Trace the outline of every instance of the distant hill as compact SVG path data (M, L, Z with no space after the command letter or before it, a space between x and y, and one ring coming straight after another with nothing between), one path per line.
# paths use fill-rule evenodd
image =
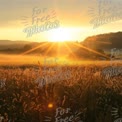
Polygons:
M18 41L4 40L0 40L0 50L9 49L7 48L12 49L18 48L18 49L23 47L25 44L29 44L33 42L23 41Z
M56 43L52 42L36 42L20 41L16 41L4 40L0 40L0 53L5 54L23 54L24 52L24 55L29 55L27 54L36 55L43 55L52 56L63 55L67 55L69 54L69 50L63 43L59 45L57 41L57 43L55 42ZM70 46L71 49L76 50L79 48L75 46L69 42L66 42L66 44ZM58 49L59 48L62 50L58 51ZM33 50L28 52L26 51L31 50L31 49Z
M118 32L116 33L110 33L97 35L89 37L87 37L83 42L79 43L84 46L85 47L86 47L86 49L84 48L80 48L76 51L73 53L75 54L77 58L86 59L100 59L107 56L107 57L109 56L110 58L110 50L113 48L122 49L122 32ZM91 49L98 52L99 53L103 54L101 55L100 55L94 52L89 50L90 49ZM70 55L71 59L73 56L74 55Z
M21 41L17 40L19 41L6 40L0 40L0 45L5 45L18 44L23 44L32 43L28 41Z
M95 49L96 48L104 50L109 50L113 48L117 48L118 49L122 48L122 32L118 32L116 33L112 33L102 34L94 36L89 37L84 40L83 43L85 46L90 47Z
M76 58L85 59L100 59L101 57L105 57L109 55L110 54L110 50L113 48L121 49L122 47L122 32L118 32L116 33L111 33L95 35L96 36L87 37L84 41L79 43L80 42L75 42L76 44L71 43L73 42L66 42L66 44L59 45L57 41L57 43L51 42L37 42L19 41L1 40L0 41L0 53L15 54L23 54L23 53L27 55L29 54L40 55L54 56L61 55L69 55L70 58L74 58L74 55ZM90 49L94 50L92 51L88 50ZM100 52L103 55L99 55ZM28 50L31 50L29 53ZM99 53L95 53L95 51L97 52ZM81 47L84 46L85 48ZM59 50L57 49L60 48ZM80 46L77 46L78 45ZM25 53L26 52L28 53Z

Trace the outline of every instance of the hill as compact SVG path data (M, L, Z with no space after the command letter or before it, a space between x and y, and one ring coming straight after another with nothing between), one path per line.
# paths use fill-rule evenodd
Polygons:
M113 48L117 48L118 49L122 48L122 32L118 32L116 33L110 33L97 35L86 38L83 42L83 43L85 46L95 48L93 49L98 48L104 50L109 50Z
M108 58L109 60L110 54L111 49L115 48L120 49L122 48L122 32L118 32L116 33L110 33L97 35L89 37L87 37L84 41L80 43L81 47L76 51L73 53L75 54L77 58L86 59L100 59L104 57ZM73 57L71 54L70 57ZM101 53L102 55L99 54Z

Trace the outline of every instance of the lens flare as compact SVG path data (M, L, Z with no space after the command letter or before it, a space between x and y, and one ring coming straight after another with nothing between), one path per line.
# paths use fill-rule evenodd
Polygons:
M51 103L49 103L48 106L48 108L53 108L53 104Z

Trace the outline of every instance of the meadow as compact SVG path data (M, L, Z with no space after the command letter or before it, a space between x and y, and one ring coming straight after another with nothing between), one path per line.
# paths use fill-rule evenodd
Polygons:
M104 61L97 61L97 63L93 61L89 63L82 63L80 64L60 66L60 65L44 66L38 62L38 64L12 65L1 65L0 68L0 116L4 117L4 121L9 122L43 122L47 121L54 122L113 122L122 117L122 74L106 79L101 73L104 68L110 65L110 62ZM57 108L62 108L63 111L68 109L71 111L68 113L60 113L60 120L56 119L56 116L55 116ZM58 73L59 71L60 75L59 75L50 81L50 78ZM61 75L61 73L70 71L70 75ZM122 66L121 62L116 64L116 66ZM44 83L40 87L39 83L43 81ZM61 71L57 70L56 67L60 67ZM43 79L37 82L38 77L39 78ZM79 113L77 117L75 115L77 111ZM68 119L72 115L72 119ZM46 77L50 77L47 80ZM45 120L48 118L50 120ZM46 71L43 70L46 68Z

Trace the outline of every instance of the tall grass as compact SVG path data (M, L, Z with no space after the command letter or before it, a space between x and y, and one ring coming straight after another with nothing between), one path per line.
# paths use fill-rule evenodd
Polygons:
M91 64L87 65L83 64L75 66L62 66L62 72L70 71L72 77L64 76L62 75L60 79L58 77L50 82L50 78L58 72L58 71L47 73L43 73L44 66L33 66L35 65L27 66L23 66L11 67L7 66L3 67L1 65L0 72L0 83L4 82L4 85L0 87L0 114L5 117L9 119L5 121L11 120L11 122L43 122L46 116L50 116L54 119L50 122L55 122L55 119L53 115L55 115L55 111L57 107L67 108L71 108L73 114L77 111L81 112L80 119L84 122L112 122L118 118L122 117L122 75L115 76L109 79L107 79L101 75L101 70L109 65L105 63ZM45 84L40 87L39 82L35 82L39 77L45 79L48 75L48 80L45 80ZM53 107L49 109L48 104L52 103ZM115 114L112 113L114 108L116 109ZM47 66L47 72L51 66ZM116 64L119 66L121 64ZM56 67L55 65L51 67Z

